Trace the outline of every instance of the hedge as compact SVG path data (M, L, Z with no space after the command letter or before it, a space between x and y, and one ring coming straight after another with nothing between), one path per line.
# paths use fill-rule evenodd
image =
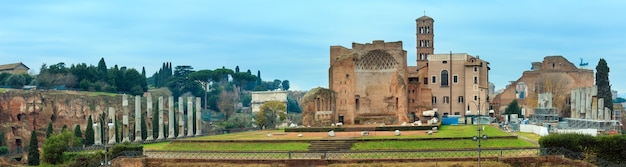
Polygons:
M626 135L620 135L602 136L594 137L589 135L577 134L550 134L539 139L539 143L542 148L553 148L555 147L560 148L560 147L568 149L574 152L581 152L588 153L588 155L595 155L599 158L608 161L620 164L626 164L626 159L623 158L626 157Z

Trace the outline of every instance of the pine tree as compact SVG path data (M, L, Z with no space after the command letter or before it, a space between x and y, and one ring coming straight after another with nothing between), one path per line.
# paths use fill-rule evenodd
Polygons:
M50 137L53 133L53 129L52 122L49 122L46 132L46 139Z
M30 166L38 166L40 163L40 154L38 148L38 142L37 135L35 130L34 129L31 133L30 144L29 142L28 159L27 164Z
M596 76L597 94L598 98L603 98L604 100L604 107L606 107L613 111L612 95L610 82L609 79L609 68L605 59L601 58L598 63L596 67ZM612 116L612 111L611 113L611 118Z
M85 133L85 144L88 146L93 145L95 141L94 137L95 133L93 127L93 123L91 114L88 118L88 122L87 127Z

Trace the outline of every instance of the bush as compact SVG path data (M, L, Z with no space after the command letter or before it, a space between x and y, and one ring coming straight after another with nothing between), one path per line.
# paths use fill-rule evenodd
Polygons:
M129 142L124 142L126 143L118 144L112 147L108 155L115 156L120 153L126 151L135 151L142 152L143 150L143 145L130 144Z
M52 136L44 141L43 150L43 158L44 162L54 165L63 163L63 152L65 152L69 146L81 146L82 144L81 139L73 136L70 132L65 131L60 134Z
M8 154L8 148L5 146L0 146L0 155L3 155Z
M620 164L626 163L626 159L623 158L626 157L626 150L623 148L626 148L626 135L615 135L613 136L602 136L596 137L596 142L595 152L597 153L597 157L602 159Z
M67 152L63 153L63 162L64 162L70 167L83 167L87 166L92 167L96 167L100 165L100 161L102 161L104 156L104 152L100 151L94 154L90 153L72 152Z
M586 152L591 150L596 144L596 140L593 136L589 135L577 134L550 134L539 139L539 143L542 148L557 148L561 147L570 150L574 152Z

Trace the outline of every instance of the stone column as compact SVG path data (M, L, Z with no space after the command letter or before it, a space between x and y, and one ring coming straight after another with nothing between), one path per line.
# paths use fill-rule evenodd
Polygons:
M179 131L177 138L181 138L185 137L185 131L184 126L185 128L184 115L184 99L183 97L179 97L178 100L178 113L179 111L178 118L178 125Z
M157 140L163 140L164 138L164 127L163 110L164 100L162 96L159 97L158 106L158 121L159 125L158 130L159 128L158 136Z
M196 97L196 130L195 136L201 136L202 123L201 114L201 99L200 97Z
M129 115L130 113L128 107L128 96L125 94L122 95L123 99L123 128L122 133L123 141L121 142L130 142L129 138L130 132L129 119Z
M598 98L597 112L597 116L596 120L605 120L604 115L605 117L604 112L604 98Z
M193 137L194 133L193 132L193 111L193 97L188 97L187 100L187 124L188 126L187 137Z
M115 110L113 107L109 107L109 118L112 123L108 123L110 121L107 121L107 127L108 125L109 131L109 139L108 144L110 145L114 145L116 142L116 137L115 130L116 118L115 120L116 115Z
M146 117L148 118L146 121L147 129L147 136L146 141L150 141L154 140L152 126L153 128L152 122L153 118L152 107L152 99L151 94L148 93L147 96L147 107Z
M141 96L136 95L135 98L135 114L134 118L135 122L135 138L134 142L141 142L142 140L141 122L142 118L141 107Z
M174 109L174 101L173 96L170 96L168 99L168 122L169 132L168 139L173 139L176 137L174 132L175 132L174 128L175 128L174 122L175 118Z
M98 146L102 145L101 136L101 134L100 123L97 122L93 124L94 132L95 132L94 135L94 145Z

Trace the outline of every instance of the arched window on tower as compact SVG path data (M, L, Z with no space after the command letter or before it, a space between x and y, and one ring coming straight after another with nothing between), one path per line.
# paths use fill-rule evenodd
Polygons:
M448 72L447 70L443 70L441 73L441 86L448 86Z
M428 27L430 26L426 27L426 33L429 34L430 32L430 27Z

